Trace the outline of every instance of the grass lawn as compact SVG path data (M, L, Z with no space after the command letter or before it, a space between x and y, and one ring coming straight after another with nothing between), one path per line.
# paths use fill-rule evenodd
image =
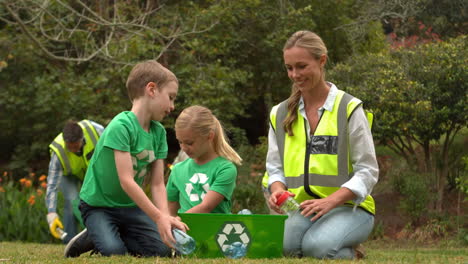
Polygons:
M89 253L84 254L78 258L70 259L64 259L63 254L64 246L56 244L47 244L12 242L0 242L0 264L19 263L92 263L123 263L127 264L134 263L184 263L191 264L220 263L224 264L231 263L248 263L259 264L263 263L274 264L305 263L383 263L391 264L398 263L420 263L427 264L432 263L437 264L453 263L468 264L468 247L451 246L446 243L440 243L436 245L428 246L419 246L409 242L400 242L379 240L377 241L369 241L364 244L367 253L367 257L363 260L346 261L342 260L326 260L279 258L275 259L244 259L234 260L225 258L211 259L178 258L174 259L152 258L137 258L129 256L109 257L104 257L96 255L89 256Z

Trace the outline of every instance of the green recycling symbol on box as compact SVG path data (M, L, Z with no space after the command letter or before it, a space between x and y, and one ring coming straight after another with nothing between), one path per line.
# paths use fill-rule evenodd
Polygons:
M224 253L229 246L236 242L239 242L243 244L248 251L249 245L250 247L251 237L248 229L243 222L225 222L221 227L216 236L216 241L218 246L220 250Z

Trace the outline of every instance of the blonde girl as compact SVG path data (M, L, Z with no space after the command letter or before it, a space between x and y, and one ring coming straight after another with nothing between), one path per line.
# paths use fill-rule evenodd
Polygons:
M172 170L167 185L168 202L171 215L175 216L179 213L231 213L231 198L236 184L237 170L235 164L241 165L242 159L229 144L221 124L208 108L196 105L184 109L177 119L175 125L176 137L182 150L187 154L189 158L175 165Z

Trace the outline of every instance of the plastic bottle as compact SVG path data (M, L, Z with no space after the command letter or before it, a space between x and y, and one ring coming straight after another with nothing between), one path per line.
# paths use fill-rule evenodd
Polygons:
M56 232L60 235L60 239L63 240L64 240L64 239L67 235L66 231L65 233L63 229L57 227L56 230Z
M293 194L287 191L285 191L277 198L276 205L278 205L281 209L281 210L289 215L291 215L299 211L300 210L300 206L297 202L293 197Z
M228 246L224 252L225 256L229 258L236 259L244 257L247 253L247 245L244 244L240 242L234 242L229 247Z
M176 242L174 246L178 252L184 255L190 254L191 253L195 250L196 246L195 240L190 236L186 233L179 229L173 229L172 232Z
M238 214L249 215L253 214L252 213L249 209L243 209L239 211Z

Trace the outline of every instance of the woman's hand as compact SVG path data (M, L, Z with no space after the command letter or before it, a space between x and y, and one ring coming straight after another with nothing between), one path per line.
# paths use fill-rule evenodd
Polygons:
M287 190L278 190L271 193L271 194L268 201L270 208L274 210L276 212L280 214L283 213L281 209L276 205L277 199L282 193L286 191Z
M315 216L311 219L311 221L315 221L316 220L334 208L338 206L337 202L331 198L329 197L318 199L307 200L301 203L300 206L302 210L301 213L303 216L308 217L314 214L315 212Z
M357 196L353 192L346 188L342 187L335 192L329 196L324 198L318 199L306 200L300 204L302 210L301 214L308 217L315 213L316 214L311 220L312 222L316 220L336 207L340 205L345 203L347 201L352 200Z
M276 212L280 214L283 213L281 209L276 205L277 199L282 193L286 191L286 187L283 183L279 182L275 182L271 184L270 188L271 194L268 201L270 208L274 210Z

